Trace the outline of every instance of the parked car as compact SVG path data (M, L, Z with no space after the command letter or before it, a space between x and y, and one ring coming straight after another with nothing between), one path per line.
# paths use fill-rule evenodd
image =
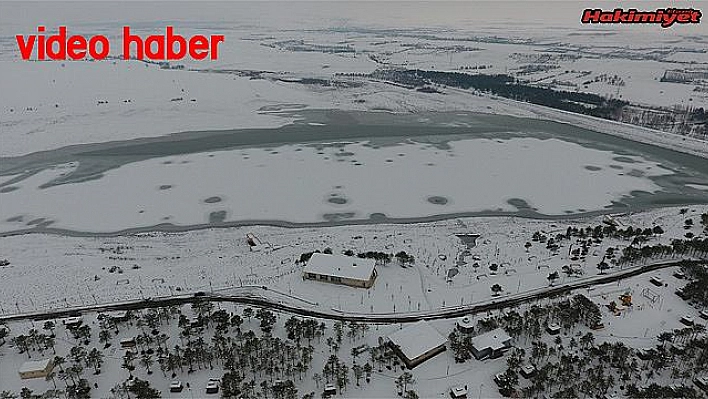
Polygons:
M182 391L184 387L181 381L177 380L175 381L173 381L170 385L170 392L180 392Z
M206 386L206 393L209 394L215 394L219 392L220 382L219 380L214 378L210 378L207 383Z

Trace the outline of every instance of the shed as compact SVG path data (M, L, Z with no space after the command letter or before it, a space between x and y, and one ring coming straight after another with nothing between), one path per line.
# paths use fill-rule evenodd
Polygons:
M52 371L54 366L53 359L49 357L49 359L30 361L23 363L19 370L19 374L21 379L44 378Z

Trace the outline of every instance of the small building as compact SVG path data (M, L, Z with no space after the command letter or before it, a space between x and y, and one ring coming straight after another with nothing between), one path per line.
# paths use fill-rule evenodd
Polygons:
M467 399L468 389L467 385L461 386L463 385L459 385L450 388L450 394L451 398L456 399Z
M689 315L685 315L680 318L680 322L685 325L688 326L693 326L695 322L695 320L693 316Z
M184 386L181 381L177 380L176 381L172 381L170 385L170 392L173 393L178 393L183 391Z
M320 253L313 253L303 271L304 278L363 288L370 288L374 283L376 276L375 261L371 259L365 259L341 255L332 255Z
M258 252L262 250L265 246L263 244L254 234L250 233L249 232L246 236L246 240L248 244L251 251L254 252Z
M323 396L327 397L331 396L336 395L337 391L336 386L332 384L326 384L323 391Z
M136 342L135 338L125 338L120 340L120 344L121 348L126 349L132 348L136 347Z
M473 333L474 331L474 325L475 327L474 319L470 316L465 316L457 320L456 325L458 330L465 333Z
M53 359L49 357L49 359L30 361L23 363L19 370L20 379L45 378L52 371L54 366Z
M527 364L529 365L525 365L520 369L520 373L523 377L528 379L535 375L537 370L536 369L534 365Z
M700 317L703 319L708 319L708 310L702 310L700 313Z
M444 337L426 321L422 320L406 327L388 336L388 340L389 344L410 370L425 361L446 350L446 346L447 339Z
M501 327L496 329L472 338L472 353L476 359L481 360L489 358L497 358L503 355L503 353L511 347L511 338Z
M658 276L653 276L650 278L650 282L655 285L660 287L664 285L664 282L662 278Z
M547 332L551 335L556 335L560 334L561 330L561 328L560 324L554 322L554 323L549 324L546 328Z
M83 320L81 316L75 316L73 317L68 317L61 320L62 324L66 326L68 328L74 328L79 326L82 324Z
M105 312L101 313L98 317L98 319L107 319L116 322L123 322L128 320L129 318L129 314L128 310L123 310L121 311L113 311Z

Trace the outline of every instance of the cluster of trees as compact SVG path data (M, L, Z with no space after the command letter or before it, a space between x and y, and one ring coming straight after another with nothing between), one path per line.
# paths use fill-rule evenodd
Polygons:
M683 261L681 267L689 281L682 289L685 297L698 302L704 306L708 306L708 270L705 268L708 263L704 262L688 261Z
M513 338L518 339L522 337L536 339L541 337L545 328L553 322L558 322L567 333L582 323L591 327L598 325L602 318L600 308L592 301L583 295L579 294L570 299L565 299L553 302L545 306L534 305L522 313L513 310L497 316L491 316L478 320L473 330L480 334L501 327ZM468 334L453 330L448 336L450 348L457 363L461 363L471 359L472 337Z
M394 257L401 265L411 264L415 263L415 259L413 255L408 254L404 251L400 251L394 255L393 254L377 251L367 251L365 252L357 253L356 256L363 259L372 259L381 264L386 265L390 263ZM322 251L318 250L301 254L298 260L296 260L296 264L303 263L307 263L314 253L319 253L332 254L331 248L326 248ZM343 251L344 256L355 256L355 252L350 249Z
M670 245L661 244L651 245L646 245L639 247L631 245L627 247L623 248L621 256L618 261L619 264L629 263L633 263L637 261L645 261L649 259L680 255L685 255L697 257L705 259L708 254L708 238L694 238L689 240L679 239L672 240Z
M502 393L509 396L535 397L541 393L553 398L582 397L601 397L613 389L624 389L624 394L631 398L665 397L672 398L698 398L703 396L686 381L708 372L708 339L703 326L697 325L672 332L664 332L657 337L658 345L650 350L637 351L620 342L596 344L594 335L590 332L583 334L569 334L565 337L558 336L549 344L536 338L531 330L522 331L527 339L532 338L530 349L513 349L507 358L507 369L496 381ZM534 365L536 371L522 389L519 385L519 373L524 364ZM669 386L662 386L653 382L658 378L676 380Z
M609 99L596 94L562 91L528 85L520 82L512 76L501 74L492 75L482 74L473 75L465 73L416 70L386 70L373 73L371 77L390 81L414 87L422 87L426 85L434 84L465 89L473 89L512 99L550 107L567 111L609 119L617 119L621 114L622 109L629 103L616 99Z

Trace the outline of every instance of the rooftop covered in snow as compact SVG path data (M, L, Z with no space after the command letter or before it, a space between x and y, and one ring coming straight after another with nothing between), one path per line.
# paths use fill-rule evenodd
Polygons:
M339 255L331 255L319 253L314 253L308 262L303 271L307 273L337 277L345 279L360 280L369 280L374 270L375 264L375 260Z
M399 350L407 359L413 361L429 353L434 351L444 345L448 340L427 322L423 320L406 327L388 336L388 338Z

